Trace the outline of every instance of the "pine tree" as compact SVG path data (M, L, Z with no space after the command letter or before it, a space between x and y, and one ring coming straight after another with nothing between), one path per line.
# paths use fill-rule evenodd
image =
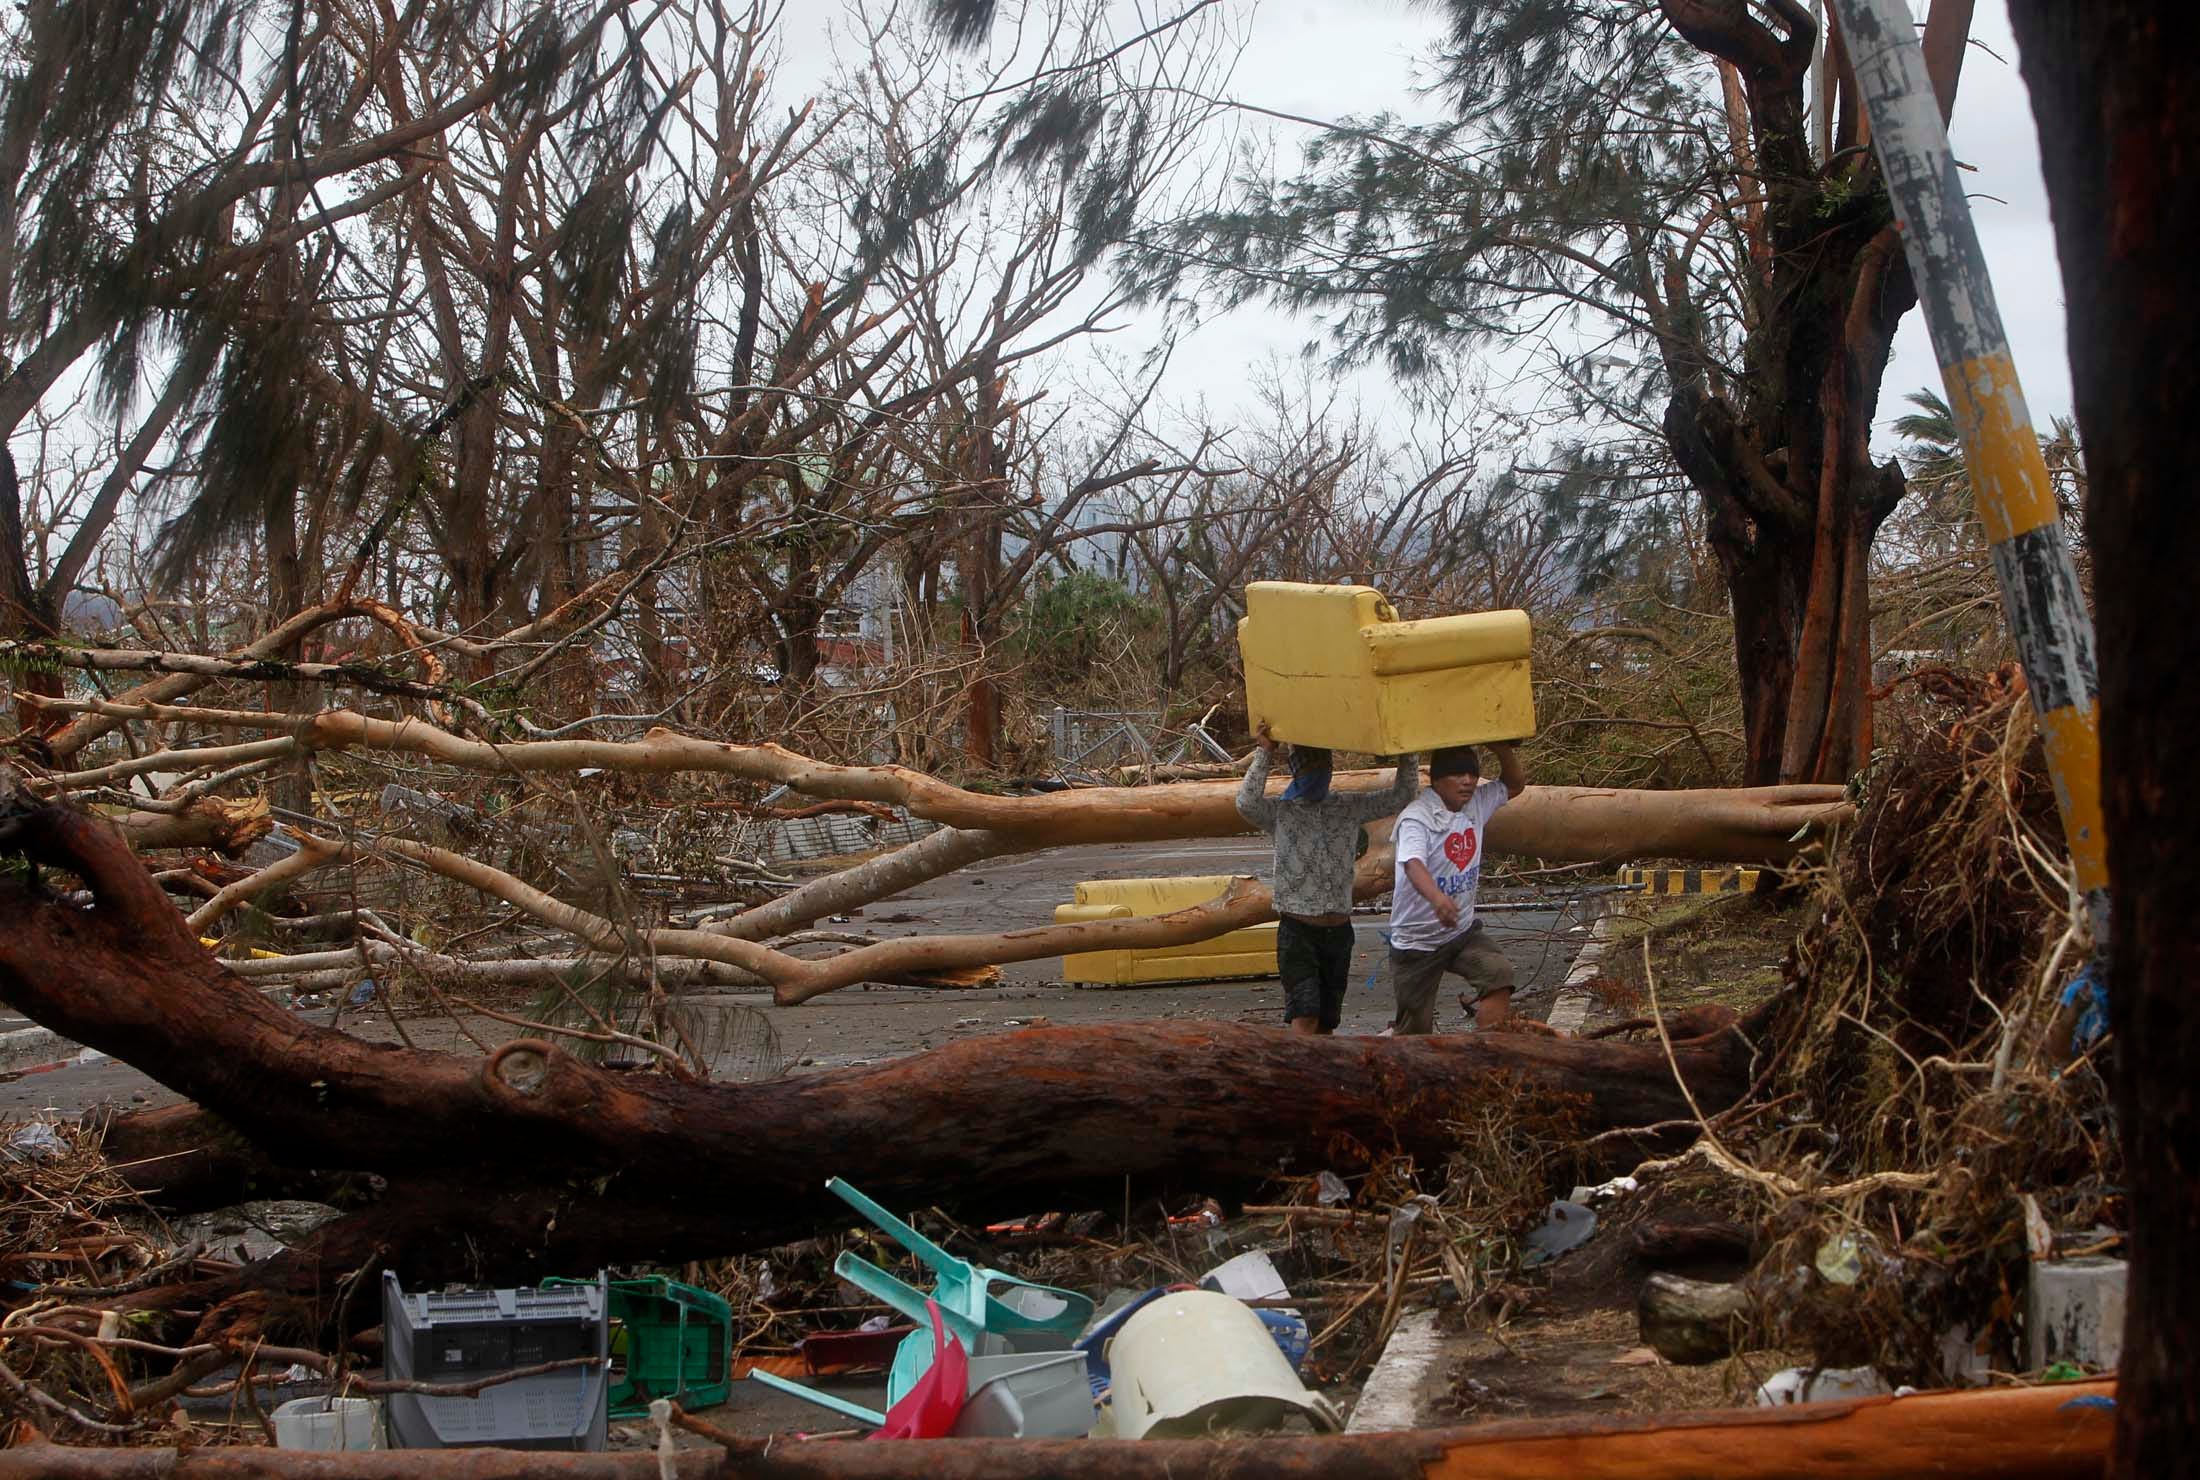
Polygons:
M247 531L264 539L277 611L302 602L314 563L299 534L354 512L372 487L401 492L414 480L423 448L331 372L337 335L327 301L352 261L361 220L420 185L448 130L490 115L516 130L553 114L563 123L575 180L554 259L576 317L620 289L622 264L651 240L626 229L633 217L631 152L657 121L637 29L617 24L629 0L542 5L442 0L387 16L317 0L30 0L10 36L13 64L0 79L0 340L10 352L0 379L0 439L8 435L89 356L95 394L82 410L99 421L142 429L123 484L168 435L196 472L160 546L170 578L217 542ZM83 564L70 559L36 592L14 541L3 550L16 596L0 619L14 630L50 630L51 611ZM105 500L71 545L86 557L117 504ZM459 365L451 396L480 395L477 366ZM12 479L0 479L1 524L19 523ZM149 377L168 386L147 418L135 406ZM390 77L412 84L401 112L386 94ZM640 334L630 353L650 354L658 340Z

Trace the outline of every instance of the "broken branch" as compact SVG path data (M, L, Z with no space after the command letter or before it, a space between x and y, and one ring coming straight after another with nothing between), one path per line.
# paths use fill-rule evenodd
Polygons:
M465 738L417 719L385 720L345 710L273 715L248 711L181 709L158 704L71 700L96 708L102 717L183 720L282 730L310 750L369 749L414 754L463 769L493 772L567 772L590 768L633 774L716 773L790 787L819 797L887 804L953 828L1012 835L1018 851L1088 843L1236 836L1249 830L1235 809L1235 782L1191 782L1154 787L1099 787L1026 795L973 792L901 766L847 766L819 762L774 744L736 745L654 728L640 741L561 740L502 743ZM1665 856L1724 862L1783 862L1795 854L1799 834L1846 819L1853 812L1840 785L1809 785L1654 792L1538 785L1491 818L1487 847L1496 852L1564 861L1603 861L1626 856ZM1342 774L1338 785L1374 790L1388 781L1388 772Z
M210 928L235 906L278 885L355 856L354 850L347 845L306 833L295 833L299 847L288 856L222 888L186 918L191 930L202 932Z

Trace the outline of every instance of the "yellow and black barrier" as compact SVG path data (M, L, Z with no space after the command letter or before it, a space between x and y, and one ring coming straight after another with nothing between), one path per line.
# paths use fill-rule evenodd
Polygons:
M1622 888L1647 895L1670 896L1704 894L1738 894L1754 892L1761 870L1748 867L1653 868L1629 866L1620 870L1618 882Z

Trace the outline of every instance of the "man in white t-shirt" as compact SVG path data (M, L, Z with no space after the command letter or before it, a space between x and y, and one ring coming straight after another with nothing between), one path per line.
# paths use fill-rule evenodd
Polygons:
M1474 915L1483 855L1483 830L1490 816L1529 785L1515 746L1507 741L1490 745L1500 765L1499 780L1483 782L1479 758L1471 746L1447 747L1431 755L1430 784L1398 817L1393 834L1396 855L1389 952L1397 1009L1392 1028L1397 1035L1433 1033L1437 994L1446 971L1462 976L1473 990L1476 1027L1489 1028L1507 1017L1515 978L1513 967Z

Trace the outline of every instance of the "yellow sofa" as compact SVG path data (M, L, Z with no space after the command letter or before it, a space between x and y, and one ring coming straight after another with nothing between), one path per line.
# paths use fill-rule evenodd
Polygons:
M1514 609L1401 622L1381 592L1362 586L1259 582L1247 586L1247 615L1237 626L1251 726L1265 722L1278 740L1384 756L1432 750L1441 746L1527 738L1535 727L1529 660L1531 638L1528 614Z
M1120 985L1276 976L1276 924L1270 922L1233 931L1217 938L1168 947L1108 950L1070 954L1064 957L1065 981ZM1075 902L1056 907L1055 923L1064 924L1165 914L1200 904L1225 892L1234 880L1227 876L1086 881L1075 885Z

